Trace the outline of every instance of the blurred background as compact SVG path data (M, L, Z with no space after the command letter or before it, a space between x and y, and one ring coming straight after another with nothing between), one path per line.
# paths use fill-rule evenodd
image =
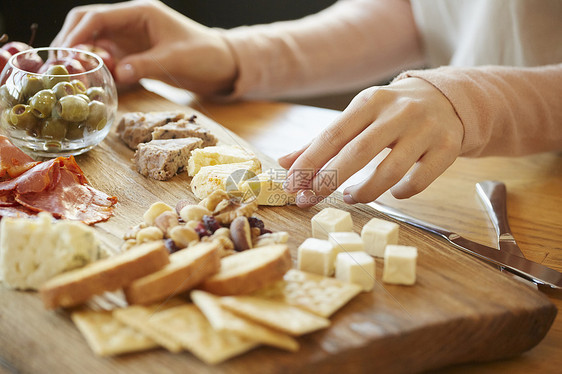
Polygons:
M337 0L163 0L164 3L200 23L211 27L230 28L243 25L248 25L285 20L297 19L317 12L333 4ZM49 1L41 0L0 0L0 34L7 33L11 41L20 41L28 43L31 35L30 26L34 23L38 24L37 32L33 46L38 47L48 46L63 24L66 15L71 8L95 2L83 0L75 1L53 0ZM356 93L353 93L333 95L287 101L342 110ZM119 1L102 1L97 3L114 3Z

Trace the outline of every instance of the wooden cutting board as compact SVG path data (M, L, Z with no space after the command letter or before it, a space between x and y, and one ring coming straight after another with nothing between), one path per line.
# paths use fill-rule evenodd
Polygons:
M300 338L301 348L296 354L262 347L217 366L207 366L188 353L174 354L159 350L110 358L96 358L64 311L45 312L36 293L10 291L0 286L0 365L15 371L43 373L61 372L232 373L294 373L315 371L319 373L349 373L372 372L410 373L439 368L457 363L486 361L515 356L533 347L544 337L556 316L556 308L545 296L527 285L453 248L437 238L417 229L401 224L399 243L418 247L417 284L412 287L386 285L382 283L382 260L376 259L376 285L373 291L359 296L332 317L332 327ZM160 182L143 177L131 168L132 153L112 131L103 144L76 159L93 186L119 199L114 215L108 222L96 225L106 245L117 249L127 228L141 221L142 213L154 202L161 200L173 206L180 198L196 201L189 188L189 178L185 175L176 176L170 181ZM356 233L372 217L382 216L366 205L346 206L338 195L332 201L305 211L295 207L260 208L258 214L272 231L287 231L291 234L289 244L295 260L297 246L310 235L310 218L322 208L332 206L351 212ZM189 108L179 106L147 92L135 95L135 101L121 100L120 112L182 109L197 114L199 123L208 127L225 143L250 146L231 132ZM275 162L260 154L266 167L276 167Z

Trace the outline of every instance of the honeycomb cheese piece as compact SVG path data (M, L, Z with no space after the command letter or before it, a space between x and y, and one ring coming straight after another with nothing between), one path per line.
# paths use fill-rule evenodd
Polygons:
M261 163L255 154L252 152L239 146L233 145L217 145L193 150L188 162L188 175L194 177L202 167L218 165L248 162L252 162L252 167L249 169L256 175L261 173Z
M360 285L364 291L369 291L373 289L375 282L375 263L373 258L365 252L359 252L345 252L339 253L336 257L335 275L336 279Z
M299 270L326 276L331 276L334 272L334 266L336 254L336 250L330 241L313 238L307 238L298 248L298 254L297 265Z
M391 284L408 285L413 285L416 281L417 248L412 246L388 245L385 250L384 257L383 282Z
M63 220L55 221L49 213L44 212L39 214L37 218L16 218L4 217L0 222L0 278L7 287L17 289L27 289L36 290L46 281L63 272L83 266L98 259L99 243L93 228L80 222Z
M337 253L343 252L347 252L364 251L364 244L362 239L360 235L354 232L332 232L328 234L330 243L333 245Z
M348 212L334 208L325 208L318 213L311 219L312 233L312 237L320 239L328 239L328 233L333 232L348 232L352 231L353 225L351 214Z
M254 162L250 161L239 163L222 164L202 167L199 171L193 178L191 182L191 188L194 195L200 199L204 199L216 190L223 190L233 195L238 194L242 195L238 189L238 185L244 181L255 175L252 170L255 166Z
M296 194L287 193L283 188L284 178L278 178L273 174L269 172L265 172L258 175L245 181L240 185L239 189L242 193L246 202L256 198L258 205L273 206L282 206L296 203Z
M373 218L364 225L361 234L365 249L366 252L375 257L384 257L385 247L390 244L398 244L399 225L393 222L392 222L377 218Z

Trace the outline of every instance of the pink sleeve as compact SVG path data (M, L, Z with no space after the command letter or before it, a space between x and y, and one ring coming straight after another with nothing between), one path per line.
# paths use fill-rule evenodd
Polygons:
M335 92L366 87L391 77L407 68L420 67L423 60L422 49L409 2L404 0L341 0L325 10L299 20L235 28L222 32L238 61L239 75L230 98L245 97L266 97L295 96Z
M396 78L418 77L431 83L449 99L464 125L464 136L461 155L469 157L498 155L515 156L562 149L562 64L530 68L487 66L471 68L443 67L436 69L405 72Z

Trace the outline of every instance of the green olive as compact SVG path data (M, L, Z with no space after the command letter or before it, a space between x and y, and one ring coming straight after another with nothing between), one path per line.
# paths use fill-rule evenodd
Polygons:
M70 82L74 87L77 94L85 94L87 91L87 87L81 80L75 79Z
M66 136L68 125L65 121L59 118L50 118L45 120L41 127L40 132L41 137L43 138L57 140L62 140Z
M88 104L84 99L76 95L69 95L61 98L58 102L55 107L56 112L59 117L67 121L74 122L82 122L87 118L89 113Z
M107 118L106 107L102 102L95 100L88 103L89 110L89 114L87 120L86 118L86 123L90 129L95 130L100 130L104 128L107 122Z
M38 92L44 89L43 81L40 77L32 75L26 75L23 80L22 85L21 92L25 98L29 98L33 96Z
M12 124L17 127L23 130L31 130L37 125L38 121L32 112L31 106L22 104L16 104L11 110L9 115L9 119Z
M91 100L96 100L101 102L105 102L107 96L103 88L99 87L90 87L86 92L86 93Z
M83 99L88 103L91 101L89 97L87 95L83 94L79 94L75 95Z
M71 83L67 82L58 82L52 89L58 99L59 99L64 96L71 95L75 94L75 91L74 87Z
M68 70L62 65L53 65L48 68L43 77L43 83L45 88L50 88L54 87L57 83L66 81L66 83L70 81Z
M29 100L29 104L31 107L34 115L39 118L45 118L50 116L54 106L57 101L55 93L49 89L45 89L38 92Z
M0 105L4 106L5 107L11 107L18 103L16 98L10 93L10 91L6 85L2 85L0 88Z
M66 134L66 138L70 140L80 139L83 138L86 127L84 124L69 123L67 131Z

